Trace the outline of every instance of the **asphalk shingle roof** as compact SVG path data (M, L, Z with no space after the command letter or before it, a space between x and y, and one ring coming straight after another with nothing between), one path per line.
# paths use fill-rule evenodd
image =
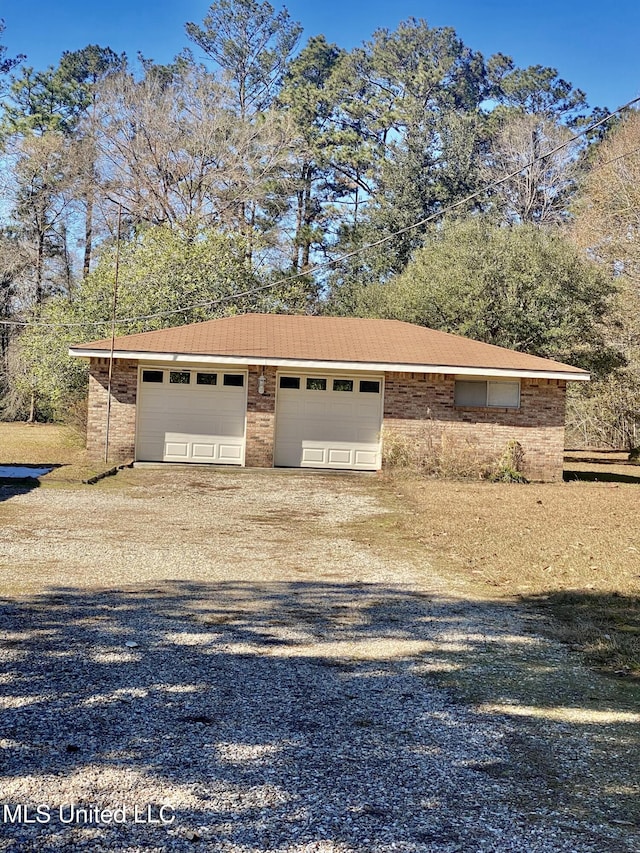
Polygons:
M125 357L130 353L142 358L146 355L219 356L225 360L236 357L246 363L251 359L292 362L338 362L366 367L398 365L421 372L441 372L429 368L447 368L447 372L455 372L455 368L519 371L541 375L552 373L571 374L571 378L588 379L587 372L569 365L395 320L326 317L320 316L264 314L245 314L115 338L115 357ZM72 346L72 355L108 355L111 347L110 338Z

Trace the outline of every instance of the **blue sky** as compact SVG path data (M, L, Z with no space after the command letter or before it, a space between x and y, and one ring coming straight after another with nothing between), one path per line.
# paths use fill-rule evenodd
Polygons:
M614 108L640 95L640 1L634 0L539 0L530 4L512 0L450 0L438 3L413 0L354 2L335 0L292 0L286 4L292 17L304 26L303 41L319 32L347 49L368 39L377 27L395 28L398 22L410 16L425 18L431 26L452 26L467 45L488 55L499 51L512 56L518 65L541 64L557 68L560 75L587 93L590 104ZM159 62L168 61L188 43L183 31L186 20L201 22L210 4L205 0L56 0L0 0L0 16L5 19L6 29L3 40L10 54L27 53L29 63L38 69L57 62L63 50L75 50L94 42L135 57L138 51ZM279 9L278 0L270 0Z

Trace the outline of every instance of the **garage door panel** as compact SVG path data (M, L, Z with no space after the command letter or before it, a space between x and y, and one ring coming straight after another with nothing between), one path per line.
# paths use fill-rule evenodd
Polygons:
M371 443L375 444L379 443L380 437L380 429L375 427L377 425L360 425L355 432L354 440L358 443L365 444Z
M359 407L356 402L350 398L354 395L350 394L349 399L345 400L343 395L329 396L329 406L330 404L332 415L349 419L355 416L356 412L362 412L364 407ZM326 412L326 406L324 407Z
M204 443L196 441L192 443L192 455L194 458L204 462L209 461L214 461L216 454L216 445L212 443Z
M244 436L244 415L241 422L237 417L221 417L216 425L217 426L216 433L220 435L239 437Z
M286 467L301 467L303 462L303 450L299 443L293 443L279 442L275 464Z
M317 399L307 400L303 399L298 407L298 417L302 417L311 420L324 420L327 416L327 411L326 402L315 400ZM302 391L301 394L310 393L317 394L320 392L306 392Z
M244 413L224 413L214 410L207 412L192 412L188 410L188 402L182 412L160 412L154 413L162 430L163 424L165 432L168 426L172 431L179 433L186 433L191 435L240 436L244 435ZM150 422L147 430L152 433L156 431Z
M357 380L353 379L353 391L333 391L333 377L327 377L327 391L306 389L306 376L300 376L300 389L278 389L276 420L276 441L275 464L279 466L374 470L380 468L380 436L382 412L382 394L359 393ZM382 377L375 378L382 389Z
M165 441L164 450L165 455L177 458L184 460L188 459L189 453L189 443L169 440Z
M377 454L368 450L361 450L355 449L355 464L364 467L374 467L377 463Z
M191 368L191 382L187 384L169 383L165 368L165 381L161 383L140 383L136 455L140 460L235 464L242 465L244 460L246 393L245 388L223 386L221 374L216 385L196 385L195 370Z
M309 447L303 446L302 449L301 462L310 465L323 465L326 461L326 451L321 447Z
M242 464L242 449L239 445L223 444L219 444L219 452L218 461L230 464Z
M317 442L322 444L343 441L349 441L351 437L349 434L350 430L348 425L344 426L330 419L324 419L320 421L306 422L302 420L296 423L296 435L305 437L309 441Z
M351 464L353 455L351 450L347 449L343 449L329 448L328 453L328 460L329 464Z

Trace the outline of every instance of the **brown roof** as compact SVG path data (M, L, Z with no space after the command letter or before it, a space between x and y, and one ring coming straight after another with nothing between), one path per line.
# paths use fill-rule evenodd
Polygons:
M248 358L361 363L368 365L400 364L424 369L433 366L528 371L543 373L560 371L584 377L586 372L571 366L404 322L392 320L265 314L247 314L115 338L115 352L197 355ZM112 340L105 339L73 346L73 353L81 356L83 350L109 352Z

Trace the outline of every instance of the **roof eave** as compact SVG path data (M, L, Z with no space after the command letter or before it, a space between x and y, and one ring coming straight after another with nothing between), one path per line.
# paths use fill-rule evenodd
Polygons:
M537 378L556 379L568 381L590 381L590 373L582 371L577 372L554 369L545 370L539 369L498 368L487 366L469 366L413 363L365 362L281 358L250 356L238 356L207 354L154 352L115 350L112 357L119 359L129 359L147 362L181 363L201 364L274 366L284 368L295 368L313 370L341 370L371 372L427 373L434 374L477 376L494 376L508 378ZM69 355L74 357L103 358L110 356L110 350L70 348Z

